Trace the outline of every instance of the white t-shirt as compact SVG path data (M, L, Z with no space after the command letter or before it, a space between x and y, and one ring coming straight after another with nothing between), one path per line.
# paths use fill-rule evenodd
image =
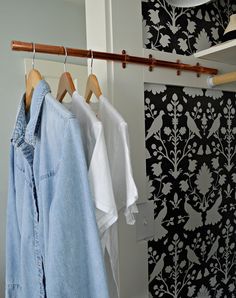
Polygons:
M108 158L102 123L97 118L93 111L91 109L90 105L75 91L73 94L71 103L66 103L67 108L71 110L78 118L80 125L81 133L88 169L88 175L91 191L95 202L96 210L96 218L101 240L103 239L104 232L117 220L118 216L113 190Z
M97 118L101 121L103 126L105 139L109 162L114 194L118 213L122 208L126 217L126 222L129 224L135 224L135 219L133 213L137 213L138 211L136 204L138 197L138 192L133 177L130 155L128 129L128 125L119 113L105 97L101 95L98 103L92 104L92 109L96 112Z
M136 204L138 197L138 192L133 177L130 156L128 132L128 128L127 124L118 112L102 94L99 99L98 103L92 104L92 107L96 114L98 119L102 122L103 126L109 162L113 188L113 190L115 197L116 205L118 212L122 210L124 212L127 224L134 224L135 222L134 213L138 212ZM119 297L119 267L118 240L117 223L115 223L104 233L104 241L110 260L110 264L113 275L114 281L110 281L110 276L108 275L110 291L112 294L112 298ZM114 287L114 282L115 280L116 289Z

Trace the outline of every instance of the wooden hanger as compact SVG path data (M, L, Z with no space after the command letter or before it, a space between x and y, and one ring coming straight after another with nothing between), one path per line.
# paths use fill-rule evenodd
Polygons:
M88 77L86 86L85 97L86 102L89 103L92 95L94 93L98 100L102 94L100 86L96 76L92 73L93 67L93 52L94 51L90 50L91 54L91 73Z
M57 98L61 103L67 92L72 96L73 92L76 90L74 85L73 80L69 72L64 72L61 76L59 82L57 93Z
M66 71L66 70L67 51L65 47L65 55L64 68L64 72L61 76L59 81L57 93L57 98L61 103L67 92L72 96L73 92L76 90L74 85L73 80L70 73Z
M25 103L25 107L26 113L29 109L31 104L32 96L34 90L37 85L42 79L42 77L39 71L35 69L32 69L29 73L26 83L26 88Z
M33 42L33 52L34 52L33 56L32 65L32 69L29 73L26 82L26 88L25 103L25 107L26 113L29 109L31 104L32 96L34 90L37 85L42 79L42 77L39 71L35 69L34 68L35 50L35 45Z
M87 103L89 103L92 95L94 93L98 100L102 94L99 83L96 76L94 74L90 74L87 80L85 95L85 99Z

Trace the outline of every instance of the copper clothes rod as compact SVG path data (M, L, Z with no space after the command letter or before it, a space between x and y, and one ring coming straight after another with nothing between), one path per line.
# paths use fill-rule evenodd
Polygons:
M86 58L91 58L112 61L117 61L121 62L124 69L127 63L131 63L145 65L149 66L149 70L151 70L155 67L164 67L169 68L176 69L178 75L182 70L187 71L195 72L198 74L208 74L215 75L219 72L217 69L200 66L199 64L193 65L182 63L178 61L177 62L173 62L162 60L152 58L150 54L149 58L127 55L125 51L123 50L122 54L111 53L80 49L70 48L66 48L67 52L67 56L79 57ZM65 55L65 50L63 46L59 46L35 43L18 41L13 40L11 43L11 48L15 51L22 51L33 52L35 44L35 52L49 54L61 55Z

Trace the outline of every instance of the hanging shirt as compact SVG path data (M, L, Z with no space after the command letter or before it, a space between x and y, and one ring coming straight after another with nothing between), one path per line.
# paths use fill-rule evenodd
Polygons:
M138 197L138 192L133 177L130 155L129 143L128 128L127 124L119 113L102 94L97 104L96 113L97 117L102 123L104 130L105 139L110 167L113 188L117 209L118 211L123 210L126 218L126 222L131 225L135 223L135 219L133 214L138 212L136 204Z
M109 162L115 199L118 212L120 211L124 213L128 224L134 224L135 222L134 213L138 212L136 204L138 197L138 192L133 177L130 156L128 132L128 128L127 124L118 112L102 94L99 99L98 103L91 105L96 114L98 119L102 122L103 126ZM106 265L111 266L114 282L109 275L108 277L109 281L110 293L112 293L112 298L119 297L119 264L117 223L115 223L109 230L105 232L104 239L110 260L110 264ZM113 288L115 284L116 289Z
M109 298L103 258L94 210L94 205L89 188L86 164L81 137L79 123L75 116L52 97L48 84L43 80L38 83L33 95L29 117L25 115L24 96L21 101L12 138L10 154L10 168L9 191L7 215L6 298L76 298L80 297L101 298Z
M73 94L71 103L65 103L66 107L72 111L76 115L80 125L82 138L88 169L88 175L92 193L96 208L96 217L102 243L104 249L105 244L102 237L104 233L118 218L115 200L114 196L110 171L102 123L97 118L91 109L90 105L86 103L85 99L79 95L76 90Z

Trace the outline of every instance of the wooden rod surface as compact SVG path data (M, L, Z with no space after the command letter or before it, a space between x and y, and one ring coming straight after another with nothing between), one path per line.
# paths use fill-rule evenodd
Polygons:
M210 77L210 82L209 82L212 87L215 86L229 83L234 82L236 82L236 72L229 72L231 73L227 73L220 75L215 76L211 78Z
M179 70L192 71L192 72L215 75L219 72L217 69L205 67L197 65L193 65L182 63L177 62L173 62L151 58L140 57L128 55L104 52L95 51L80 49L70 48L66 48L68 56L86 58L90 58L93 56L94 59L106 60L111 61L118 61L128 63L140 64L155 67L159 66L162 67L170 68ZM35 52L40 53L59 55L65 55L65 51L63 46L59 46L42 44L35 43ZM33 43L27 42L17 41L13 40L11 43L12 50L17 51L22 51L33 52Z

